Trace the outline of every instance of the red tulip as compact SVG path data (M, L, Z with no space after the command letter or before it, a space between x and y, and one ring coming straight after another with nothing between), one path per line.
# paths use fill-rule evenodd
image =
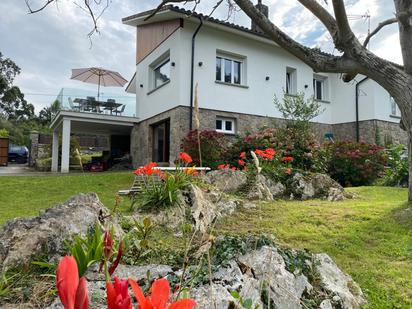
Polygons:
M132 309L131 299L128 293L128 280L121 280L115 276L114 281L115 279L114 286L112 282L106 282L107 296L107 301L108 309Z
M66 256L60 261L56 271L56 283L59 297L65 309L88 309L88 295L86 279L83 277L79 280L77 264L75 260L72 256Z
M182 299L172 303L169 303L170 291L169 283L167 279L163 279L155 280L151 288L151 296L147 296L145 297L142 290L134 280L128 279L137 300L139 304L139 309L191 309L196 306L196 302L191 299Z

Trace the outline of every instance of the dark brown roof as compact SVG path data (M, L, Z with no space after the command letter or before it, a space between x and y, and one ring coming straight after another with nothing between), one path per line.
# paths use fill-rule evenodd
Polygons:
M255 35L260 37L269 39L269 37L264 34L259 32L253 31L249 28L232 23L214 18L200 13L188 10L172 5L165 5L157 12L170 11L194 17L204 19L202 20L222 25L228 27ZM153 13L156 9L153 9L123 18L122 21L124 23L131 20L144 16L148 16Z

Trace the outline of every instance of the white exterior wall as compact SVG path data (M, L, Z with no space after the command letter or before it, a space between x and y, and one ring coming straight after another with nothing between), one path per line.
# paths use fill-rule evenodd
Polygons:
M282 118L281 112L277 111L273 102L275 94L280 101L283 97L283 92L287 67L295 68L297 72L297 92L304 92L307 98L313 95L313 72L311 68L298 59L277 46L250 39L234 33L227 32L204 25L196 37L196 44L194 68L194 84L198 83L198 95L200 108ZM185 20L184 27L176 31L137 66L136 71L136 115L141 121L180 105L189 106L190 98L191 38L198 24ZM313 121L328 124L335 124L355 121L355 82L345 83L339 78L340 74L316 74L327 76L328 102L322 102L323 113ZM375 82L368 80L360 86L359 107L359 120L379 119L394 122L400 122L397 118L390 117L391 109L388 93ZM215 82L215 66L217 50L235 54L245 57L245 65L241 68L247 72L242 75L246 88L228 85L223 85ZM175 66L171 68L171 79L170 83L149 94L150 88L150 65L170 49L170 62L175 62ZM201 61L203 66L198 66ZM266 75L270 78L267 82Z

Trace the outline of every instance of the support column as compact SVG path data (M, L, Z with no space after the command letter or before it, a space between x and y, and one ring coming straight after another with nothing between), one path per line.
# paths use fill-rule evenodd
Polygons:
M68 173L69 171L70 151L70 138L71 124L71 120L69 119L63 119L62 139L62 143L61 170L62 173Z
M57 172L58 170L58 161L59 153L58 155L59 147L59 134L58 129L56 129L53 131L52 150L52 158L51 171L53 172Z

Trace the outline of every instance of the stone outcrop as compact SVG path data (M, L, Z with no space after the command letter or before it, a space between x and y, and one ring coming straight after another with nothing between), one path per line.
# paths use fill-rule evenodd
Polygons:
M76 235L84 235L97 224L102 227L103 219L108 212L95 193L81 194L73 197L64 203L53 207L41 212L39 216L31 218L14 219L7 222L0 230L0 270L8 267L12 267L20 265L27 265L33 257L38 257L49 256L47 257L59 256L64 253L64 242L72 237ZM115 229L120 232L121 230L114 221Z
M257 250L253 250L246 254L229 261L225 267L220 267L212 274L210 282L209 277L203 283L190 289L189 294L197 303L197 309L220 308L218 309L242 308L236 299L231 295L235 290L244 300L251 299L253 307L264 308L264 303L270 302L270 307L281 309L295 309L308 308L303 305L310 297L312 306L316 303L318 308L327 309L336 308L357 309L366 303L361 291L357 285L348 275L344 274L326 254L318 254L314 256L307 256L308 260L303 261L310 270L311 274L318 274L318 277L310 279L316 281L311 283L302 270L296 269L292 272L289 268L282 252L273 247L265 246ZM149 285L148 277L152 280L162 277L178 277L182 274L181 270L173 271L169 266L163 265L128 266L120 265L116 271L115 275L121 278L133 278L142 285ZM96 268L86 273L88 283L89 295L93 295L90 308L106 308L105 297L105 280L103 276L97 273ZM62 308L57 299L50 308Z
M351 195L345 192L343 187L338 183L327 175L325 174L316 173L308 175L303 175L299 173L296 173L288 184L288 189L290 192L290 199L298 199L305 200L314 198L318 198L327 199L331 201L337 201L352 197Z
M204 176L203 180L207 183L211 184L221 191L227 193L234 193L240 190L247 185L247 175L243 172L238 170L224 169L222 170L216 170L209 172Z
M278 182L274 182L270 179L261 174L258 174L253 184L248 188L246 197L250 200L264 200L268 201L283 197L286 188L282 183Z

